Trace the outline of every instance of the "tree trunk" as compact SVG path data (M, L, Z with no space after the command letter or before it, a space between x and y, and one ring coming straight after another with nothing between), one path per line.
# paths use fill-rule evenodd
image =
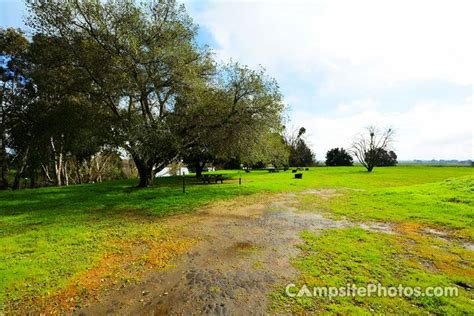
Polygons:
M56 183L57 187L62 185L62 179L61 175L63 170L63 159L62 148L60 148L59 152L57 151L55 146L53 137L50 137L50 142L53 154L54 160L54 169L55 173Z
M203 169L205 164L203 163L202 165L200 162L196 162L195 166L196 178L201 178L202 176Z
M64 182L66 186L69 186L69 179L67 167L67 161L68 160L64 161L63 168L64 178Z
M19 189L20 188L21 176L18 172L17 170L17 174L16 174L12 185L12 189L15 190Z
M201 178L202 176L202 169L204 169L199 162L197 162L195 167L196 169L196 178Z
M44 175L44 176L48 182L48 185L52 183L53 183L53 181L49 173L49 170L47 166L46 166L42 163L41 162L41 167L43 171Z
M83 178L80 168L80 163L78 160L75 165L75 170L77 179L76 183L79 184L81 184L83 182Z
M55 167L56 185L59 186L63 185L62 184L62 181L61 172L63 168L62 165L62 153L60 153L57 157L55 154L55 159L54 163Z
M147 162L135 156L133 158L139 174L139 179L140 179L139 183L137 187L143 188L144 187L148 187L152 185L153 185L153 164L149 162Z
M30 188L32 188L36 187L36 181L37 173L35 168L31 168L30 173Z
M2 146L1 145L0 152L0 189L7 189L8 187L8 167L7 162L6 153ZM4 143L1 139L0 142Z
M5 133L6 115L3 103L3 99L4 89L6 85L4 81L1 91L0 98L0 111L1 109L0 118L0 189L8 189L8 169L6 149L6 137Z
M29 147L27 147L21 158L20 160L19 158L19 163L17 166L17 170L12 187L15 190L19 189L20 187L21 182L21 178L23 175L25 168L27 164L27 159L29 151Z
M0 189L7 189L8 187L8 166L6 148L5 142L6 144L5 138L3 134L1 131L2 135L0 135Z
M139 182L138 187L148 187L152 185L153 185L153 173L152 175L153 168L143 167L138 167L137 165L137 167L139 174L140 181Z

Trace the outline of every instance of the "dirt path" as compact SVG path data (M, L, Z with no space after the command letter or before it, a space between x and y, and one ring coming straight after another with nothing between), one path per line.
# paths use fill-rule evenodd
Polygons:
M329 220L316 213L297 213L297 196L293 194L275 196L258 197L253 200L243 199L226 202L217 203L194 214L174 217L166 220L169 225L185 225L184 235L201 240L190 252L180 258L176 263L176 267L167 271L151 273L139 283L109 294L96 303L79 311L78 315L119 314L135 315L190 314L213 314L224 315L247 314L265 314L268 310L269 302L268 295L276 284L283 284L294 280L296 272L288 260L298 254L298 248L294 246L300 241L299 234L304 229L315 230L325 228L349 226L350 222Z

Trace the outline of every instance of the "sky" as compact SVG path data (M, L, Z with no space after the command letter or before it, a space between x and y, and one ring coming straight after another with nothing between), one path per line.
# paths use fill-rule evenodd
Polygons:
M474 159L474 98L474 18L474 1L446 0L347 1L331 0L325 1L271 0L205 1L187 0L184 3L190 15L199 26L198 41L210 45L217 60L225 62L231 59L253 67L263 66L278 82L288 108L289 128L304 126L307 131L307 141L315 152L317 160L324 160L326 151L334 147L349 147L355 135L371 125L394 128L396 132L394 148L400 160L423 159ZM0 0L0 27L22 27L23 6L21 0Z

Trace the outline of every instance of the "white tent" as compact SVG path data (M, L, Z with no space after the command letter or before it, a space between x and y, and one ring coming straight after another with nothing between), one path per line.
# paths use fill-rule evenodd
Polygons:
M172 169L169 167L165 167L165 168L160 171L161 172L156 173L155 177L165 177L174 176L175 174L172 174ZM180 167L176 172L176 175L180 176L182 175L186 175L190 173L187 167Z

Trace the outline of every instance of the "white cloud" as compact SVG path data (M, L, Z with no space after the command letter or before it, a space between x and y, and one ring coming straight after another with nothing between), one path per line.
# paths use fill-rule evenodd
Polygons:
M293 125L305 126L311 134L310 138L319 159L323 158L326 150L335 146L347 146L354 133L368 125L393 125L398 131L396 148L401 159L445 159L450 158L473 159L472 98L461 105L459 101L466 95L449 95L449 86L463 87L464 91L474 84L473 0L438 1L434 0L397 1L364 0L352 1L262 1L212 1L191 14L196 22L210 31L218 45L217 56L225 60L231 58L252 66L263 64L287 92L286 100L292 109ZM384 97L389 98L388 89L395 86L412 88L403 98L403 112L395 112L380 102ZM437 99L438 94L425 90L417 95L413 82L440 82L445 84L448 97ZM294 86L295 82L306 88L288 92L288 86ZM344 92L344 102L334 101L340 93ZM321 113L322 106L331 112ZM321 105L315 101L325 99Z
M211 31L220 48L216 51L224 59L231 57L252 65L261 64L276 72L289 68L302 73L323 70L329 72L327 85L331 86L340 81L381 83L414 80L443 79L462 84L472 84L474 74L474 43L472 39L474 2L469 0L463 1L380 1L374 0L342 1L333 0L329 1L213 1L205 10L192 13L197 22Z
M357 100L350 103L341 103L337 105L336 109L336 113L343 115L345 114L346 115L351 113L353 114L357 113L371 110L375 110L377 108L378 104L375 100L371 99L364 99L362 100Z
M474 156L472 118L474 114L471 97L463 103L455 105L436 102L418 103L409 111L403 112L382 113L379 109L379 105L373 100L357 100L352 104L340 105L340 107L359 108L360 111L345 113L336 112L332 114L315 116L304 112L295 112L294 120L298 125L307 127L309 141L314 149L319 160L323 160L327 150L334 147L349 147L354 136L366 127L374 124L381 127L393 127L396 132L394 147L400 159L470 159Z

